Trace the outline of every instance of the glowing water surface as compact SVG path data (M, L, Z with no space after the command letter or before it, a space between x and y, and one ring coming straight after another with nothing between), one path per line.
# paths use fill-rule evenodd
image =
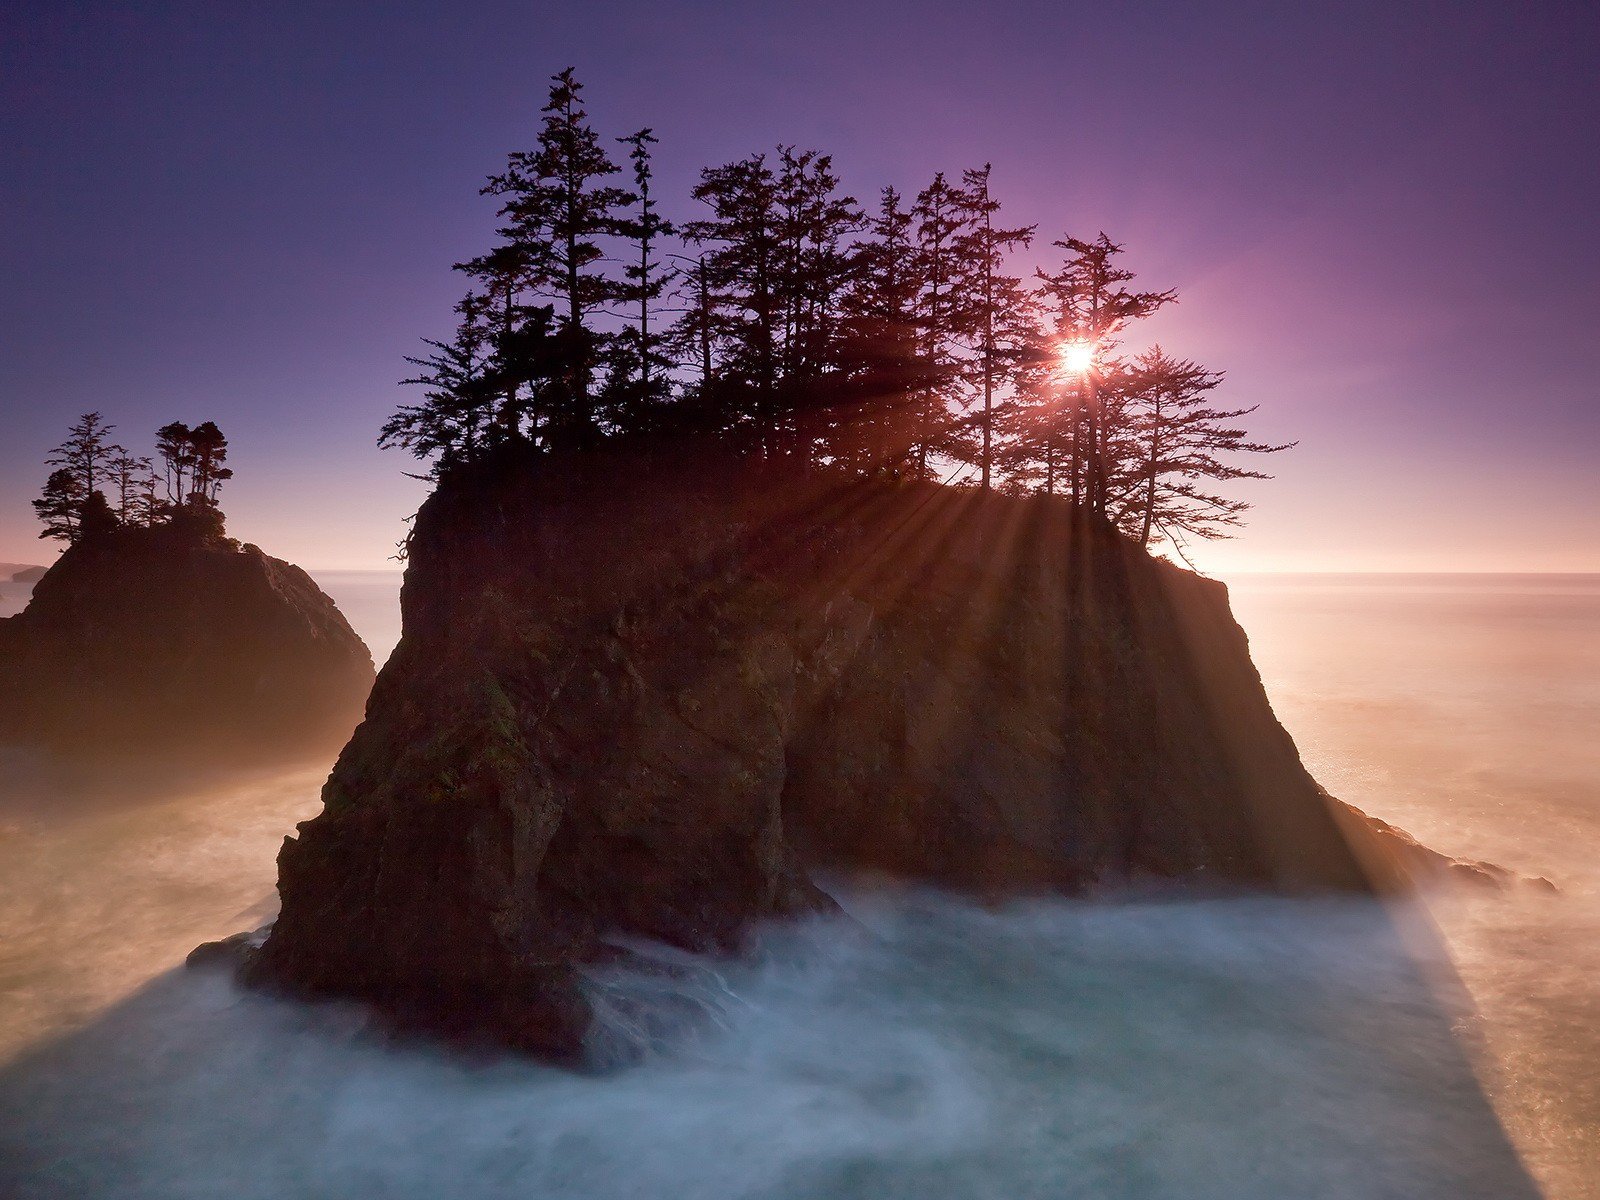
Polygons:
M668 985L695 1016L681 1028L644 1030L618 1018L602 1032L607 1045L645 1046L643 1065L588 1077L386 1043L352 1007L306 1008L237 991L221 973L180 970L188 948L269 916L275 847L293 822L313 813L326 764L223 778L77 777L11 754L0 789L0 1195L83 1197L1491 1197L1600 1195L1600 872L1600 579L1260 577L1236 583L1233 599L1280 713L1329 789L1439 846L1557 879L1563 895L1465 898L1389 909L1368 902L1030 903L992 912L929 894L845 898L854 916L772 935L759 960L735 966L682 960L672 978L596 977L598 1000ZM396 634L395 577L326 575L322 581L381 656Z

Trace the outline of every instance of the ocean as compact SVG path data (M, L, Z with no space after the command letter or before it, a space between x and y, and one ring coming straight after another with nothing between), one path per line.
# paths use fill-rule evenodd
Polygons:
M841 897L854 918L775 931L748 963L681 960L674 987L685 1022L641 1028L614 999L661 986L660 976L596 975L591 984L606 1019L598 1041L640 1060L618 1070L580 1075L387 1040L351 1005L302 1006L237 990L222 971L181 968L190 947L270 918L276 847L295 822L314 814L327 763L237 774L82 776L12 753L0 758L0 1196L95 1198L794 1198L1441 1198L1600 1198L1600 576L1239 576L1231 593L1272 699L1314 773L1333 793L1445 850L1551 879L1561 890L1437 895L1401 902L1269 899L1035 901L988 909L929 892ZM398 636L397 574L319 574L381 661Z

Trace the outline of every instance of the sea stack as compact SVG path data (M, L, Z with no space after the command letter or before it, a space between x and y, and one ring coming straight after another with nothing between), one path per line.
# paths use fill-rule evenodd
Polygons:
M580 972L632 937L716 952L736 948L759 922L831 906L818 881L856 877L926 883L989 898L1160 880L1285 890L1370 890L1387 882L1378 835L1324 796L1272 712L1222 584L1170 565L1059 499L844 477L822 469L756 463L687 438L663 449L495 458L453 471L418 513L403 594L404 633L324 791L325 810L286 841L279 859L282 916L245 968L252 980L300 993L366 999L402 1022L564 1059L580 1057L588 1018Z
M75 755L168 753L182 747L184 762L205 764L240 757L269 757L341 743L359 720L374 674L370 653L332 602L299 567L219 536L200 536L180 525L109 528L72 544L36 584L25 611L0 623L0 743L37 746Z

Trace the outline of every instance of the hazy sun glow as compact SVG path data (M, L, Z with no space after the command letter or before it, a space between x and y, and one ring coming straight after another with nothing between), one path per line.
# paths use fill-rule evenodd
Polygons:
M1095 348L1091 342L1071 342L1063 344L1060 353L1061 365L1068 373L1079 374L1087 373L1092 367L1094 362Z

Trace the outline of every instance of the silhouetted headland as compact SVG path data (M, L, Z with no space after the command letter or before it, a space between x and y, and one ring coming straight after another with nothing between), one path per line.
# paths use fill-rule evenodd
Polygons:
M832 908L819 878L929 883L986 898L1164 880L1208 887L1367 891L1397 886L1411 851L1320 791L1273 714L1222 585L1166 563L1061 499L862 479L824 469L760 462L692 437L642 453L621 442L585 456L508 451L447 474L416 520L403 596L404 637L379 676L367 714L324 788L325 810L286 841L280 857L281 918L247 967L251 979L299 993L363 998L405 1023L567 1060L580 1057L589 1014L579 983L582 966L618 955L617 940L648 937L693 950L734 951L761 921Z

